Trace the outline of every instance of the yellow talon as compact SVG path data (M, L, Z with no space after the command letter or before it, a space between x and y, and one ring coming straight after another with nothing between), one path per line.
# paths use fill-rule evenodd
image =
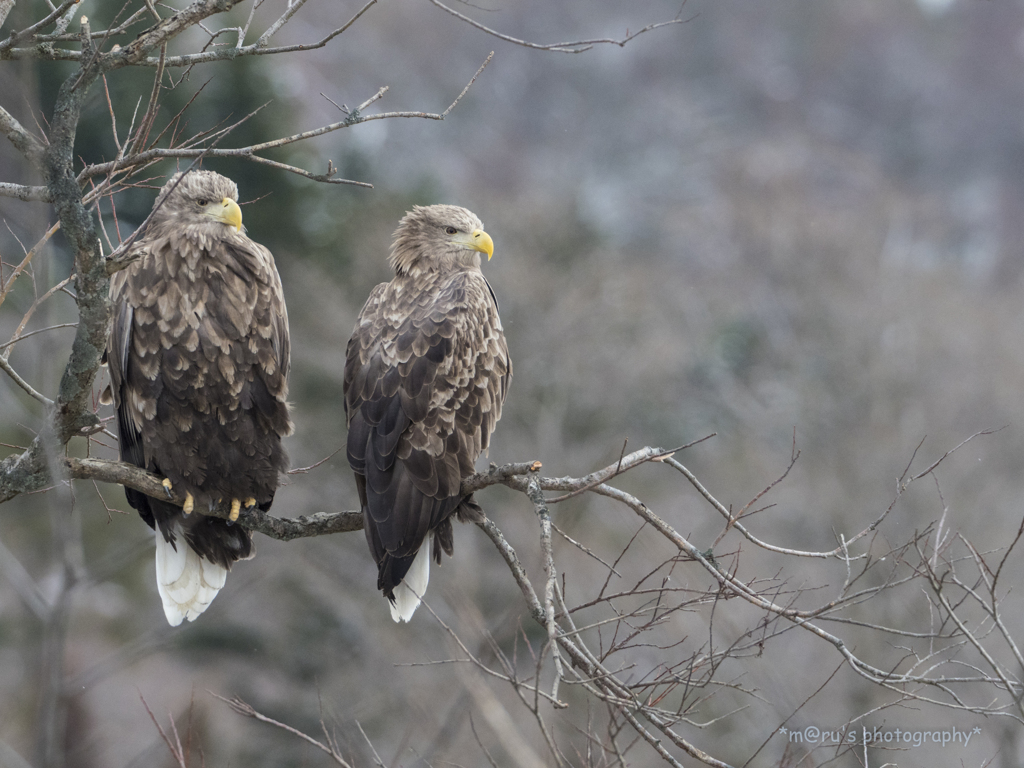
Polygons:
M238 499L232 499L231 504L231 508L228 520L231 522L235 522L238 518L240 513L241 501Z
M169 479L165 478L161 483L168 497L171 498L173 497L172 490L172 484Z
M191 493L186 492L186 496L185 501L183 505L183 511L185 515L191 514L194 508L194 498Z
M256 504L256 500L252 497L248 497L244 502L244 506L248 509L253 508Z

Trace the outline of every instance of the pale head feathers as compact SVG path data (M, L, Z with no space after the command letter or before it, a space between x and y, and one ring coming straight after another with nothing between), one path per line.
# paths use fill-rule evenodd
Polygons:
M241 224L241 214L237 207L238 191L235 182L213 171L195 170L185 173L175 173L161 190L154 204L156 210L152 222L153 226L165 226L169 224L176 227L221 227L225 224L236 224L231 214L237 210L237 223Z
M445 271L455 268L480 268L480 251L467 245L464 240L474 232L483 230L483 224L477 216L467 209L452 205L432 205L428 206L415 206L403 218L393 235L394 241L391 249L390 264L398 276L430 271Z

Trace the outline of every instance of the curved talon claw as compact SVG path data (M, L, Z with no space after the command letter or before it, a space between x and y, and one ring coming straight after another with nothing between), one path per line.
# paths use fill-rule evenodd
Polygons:
M240 514L241 502L239 499L231 499L231 507L230 514L228 520L230 524L236 522Z
M172 487L173 487L171 482L168 478L163 479L161 484L163 487L168 498L173 498Z
M243 506L248 510L256 506L256 498L250 497L244 500Z
M191 514L194 508L194 496L190 493L186 492L186 496L185 501L183 505L183 511L185 515Z

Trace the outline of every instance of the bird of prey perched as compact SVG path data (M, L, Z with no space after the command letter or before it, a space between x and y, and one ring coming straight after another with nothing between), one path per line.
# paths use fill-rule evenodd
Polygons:
M254 554L250 532L226 520L199 514L194 508L212 508L221 500L231 505L232 522L243 506L268 510L288 461L280 440L293 431L286 399L290 355L288 321L280 279L271 252L244 235L235 182L213 172L198 170L172 176L157 197L148 228L126 256L132 263L111 278L113 321L106 354L117 415L121 459L165 477L164 486L186 497L184 508L126 487L128 502L156 532L156 576L165 614L171 626L196 619L217 595L233 562Z
M409 622L426 588L431 555L440 564L442 551L452 555L452 514L464 521L479 519L483 512L473 499L459 491L463 478L473 473L475 460L487 449L513 372L494 294L481 271L481 253L492 256L493 242L474 213L452 205L415 206L402 220L394 234L390 263L396 275L390 282L376 286L361 311L347 349L343 391L348 424L347 457L355 474L367 540L378 567L378 587L390 601L393 620Z

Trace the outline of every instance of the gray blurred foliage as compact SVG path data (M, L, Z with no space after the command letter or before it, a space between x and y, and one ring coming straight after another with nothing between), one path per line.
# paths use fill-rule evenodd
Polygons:
M199 68L165 99L164 119L204 87L188 116L193 131L232 121L270 101L229 140L233 147L340 119L328 100L357 104L388 84L382 109L444 109L492 49L495 60L445 122L389 121L342 131L278 152L275 159L313 169L332 159L344 176L374 183L374 190L328 186L238 161L207 162L239 183L248 233L273 251L284 280L294 340L292 383L296 431L288 446L294 467L312 465L345 445L341 389L344 347L363 298L386 274L390 232L412 203L456 202L480 214L497 246L486 273L499 299L516 375L489 460L499 463L540 459L551 476L581 475L617 460L623 444L674 446L715 431L718 435L679 457L720 499L739 508L786 469L795 432L801 459L749 526L771 541L798 548L831 549L837 533L862 530L891 502L897 478L921 441L924 467L976 430L1010 427L970 443L906 495L879 531L879 554L948 512L947 527L963 530L982 552L1007 546L1021 519L1024 262L1024 3L890 0L689 0L682 12L689 23L577 56L533 51L491 39L424 2L382 2L333 45L311 53ZM374 764L367 737L387 765L484 765L475 732L500 765L532 765L525 745L546 759L534 722L509 691L464 665L431 665L461 654L424 609L410 626L394 626L374 585L374 567L359 533L281 543L259 537L257 559L238 565L211 609L196 623L171 631L163 621L152 573L151 534L115 487L80 482L5 503L0 525L0 744L32 756L45 631L17 579L36 584L44 603L56 593L64 540L80 568L66 640L67 766L169 766L169 754L147 712L191 735L192 765L327 766L327 758L286 733L239 717L206 692L240 697L264 714L317 736L322 718L356 766ZM731 661L731 676L757 692L757 704L689 736L721 759L745 761L790 714L791 726L837 727L893 698L845 671L805 709L799 707L841 662L832 650L791 633L770 640L762 655ZM493 654L486 636L530 673L523 642L544 640L492 545L473 527L456 532L456 556L434 572L427 602L479 655ZM541 42L614 34L677 15L679 4L657 1L526 2L458 9L509 35ZM969 748L872 755L879 763L1020 765L1020 723L950 711L885 710L868 722L983 729ZM709 547L722 526L714 512L677 477L647 465L620 481L697 545ZM554 510L555 525L612 561L640 524L608 500L584 495ZM290 475L273 508L282 517L358 506L343 451L309 474ZM3 61L0 100L28 126L43 120L70 65ZM496 485L478 496L532 572L541 569L533 511L523 498ZM21 343L11 360L42 392L54 392L73 332L65 328ZM0 197L0 254L8 265L53 222L45 206ZM7 339L36 294L69 274L70 259L58 237L0 314L0 339ZM39 426L39 405L6 380L0 386L0 443L24 446ZM106 98L93 90L76 149L87 162L111 156ZM735 544L741 575L778 579L785 589L822 587L820 570L774 572L766 554ZM279 43L313 40L357 7L320 2L302 9ZM665 631L673 643L757 624L740 609L712 629L708 614L688 613ZM152 73L125 71L109 81L120 126L148 92ZM928 621L926 602L903 593L870 602L873 622ZM571 765L611 765L572 724L553 716ZM155 193L141 188L116 199L122 238L144 219ZM36 312L33 328L75 320L73 302L59 295ZM0 178L33 183L19 156L3 145ZM792 765L778 735L752 764ZM737 703L724 691L702 711L702 723L731 712ZM653 565L668 556L660 542L640 536L637 545ZM1017 638L1024 637L1017 591L1003 602ZM605 576L585 559L566 589ZM38 3L22 0L4 30L35 16ZM121 9L107 0L83 11L100 20ZM1020 559L1012 558L1003 583L1021 585ZM701 580L698 566L687 562L672 578ZM570 712L588 704L567 688Z

